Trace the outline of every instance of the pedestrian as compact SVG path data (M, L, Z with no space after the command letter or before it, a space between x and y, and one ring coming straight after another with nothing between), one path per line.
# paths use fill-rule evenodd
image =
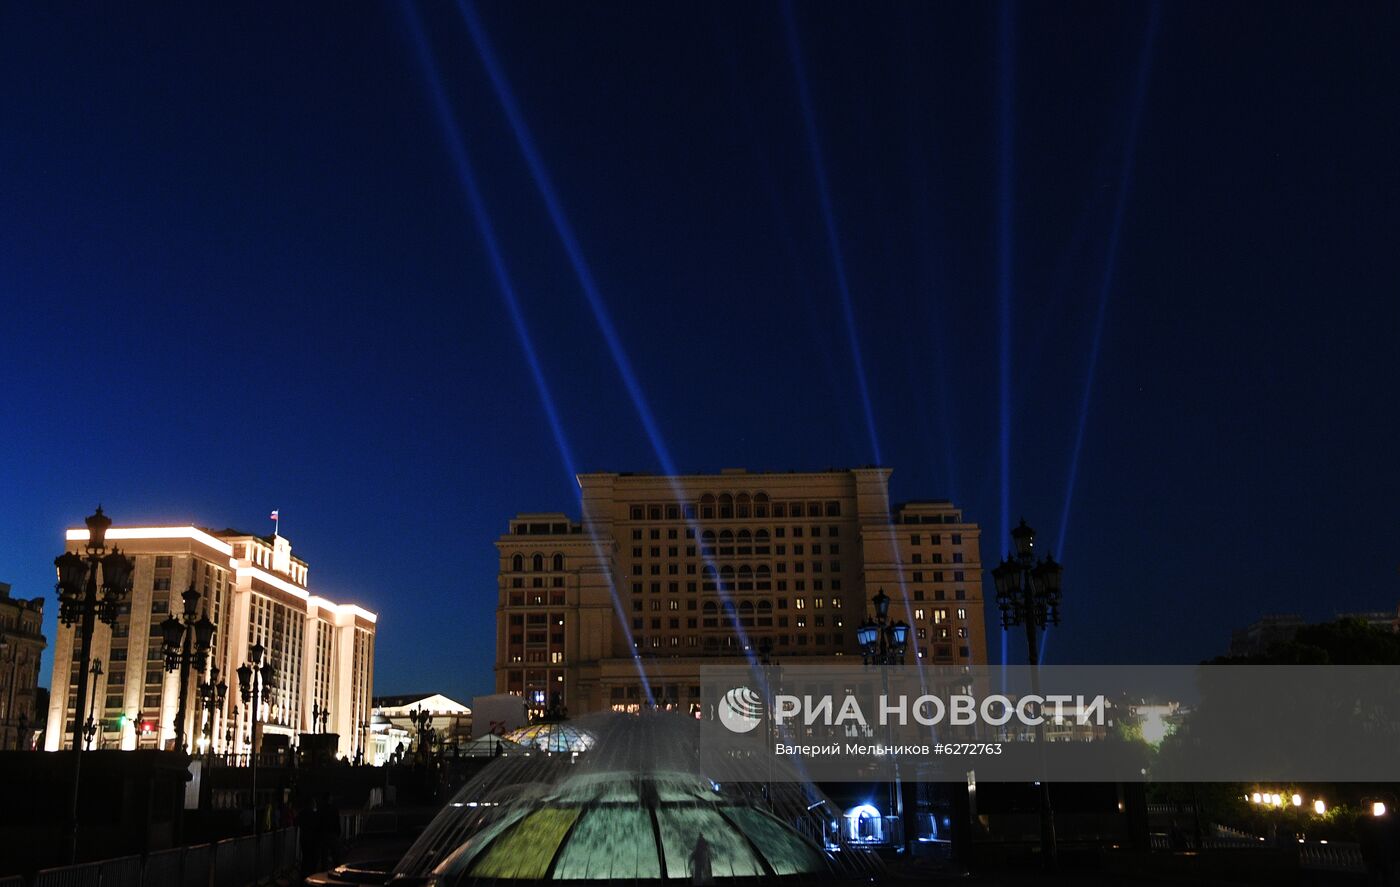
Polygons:
M705 885L713 883L712 860L711 850L702 833L698 833L695 845L689 858L689 867L692 885Z

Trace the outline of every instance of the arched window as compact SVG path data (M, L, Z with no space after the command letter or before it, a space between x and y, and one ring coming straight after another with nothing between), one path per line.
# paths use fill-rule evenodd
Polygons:
M541 572L544 568L544 559L542 554L537 553L532 556L532 569L536 572Z
M522 554L515 554L512 559L512 571L517 572L522 572L524 569L524 560Z
M756 624L761 627L772 627L772 602L765 600L760 600L757 605L756 609L757 617Z
M754 512L755 517L764 518L769 516L769 499L766 493L758 492L753 496Z
M700 504L700 510L702 519L713 519L715 516L715 498L713 494L707 493L701 497Z
M708 529L703 531L701 536L702 544L711 545L715 544L716 537L714 531Z
M740 619L740 624L747 627L753 627L754 623L754 608L752 602L748 601L743 601L738 607L738 611Z
M751 567L747 565L741 565L738 571L738 590L743 591L749 591L753 590L753 573Z
M722 519L732 519L734 515L733 502L733 498L730 494L726 493L719 496L719 517Z
M564 557L561 553L556 553L553 558L553 571L563 571L565 568L564 563Z
M732 544L734 540L734 535L730 530L726 529L721 532L719 537L721 544L728 545Z
M747 518L750 514L750 498L747 493L740 493L736 499L737 516L740 518Z

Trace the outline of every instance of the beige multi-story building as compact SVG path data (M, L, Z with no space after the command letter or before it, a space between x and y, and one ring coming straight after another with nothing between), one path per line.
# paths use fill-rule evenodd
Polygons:
M869 599L881 588L893 599L890 616L910 623L910 656L930 664L980 664L986 662L978 528L948 501L888 502L889 468L864 468L805 473L752 473L733 468L716 475L663 476L609 473L580 474L582 517L578 522L561 513L520 513L497 542L499 557L496 690L524 696L534 710L548 705L555 693L572 714L607 709L630 711L647 704L647 686L655 703L686 708L699 702L699 669L716 658L754 656L765 647L776 660L795 663L828 661L835 656L860 656L855 630L867 616Z
M39 714L35 709L40 658L46 646L46 640L42 633L42 624L44 600L40 597L28 600L11 597L11 585L0 582L0 750L23 750L32 748L34 734L40 727Z
M91 655L103 662L104 672L90 689L83 711L77 711L76 680L80 654L75 628L60 625L54 646L54 663L46 745L49 750L71 747L71 725L93 713L101 728L95 746L126 749L167 747L176 737L175 721L179 707L179 671L165 671L161 624L170 614L183 611L182 593L192 587L201 594L199 607L216 626L208 663L228 685L226 701L208 720L192 693L187 699L185 732L194 751L245 752L251 743L251 711L241 699L236 669L248 660L251 646L262 644L275 670L269 702L258 706L260 745L278 733L294 744L298 733L320 732L311 715L315 709L330 712L325 731L340 735L337 753L353 759L366 741L371 708L376 615L356 605L335 603L309 591L307 562L293 555L287 538L181 526L108 529L105 539L135 559L132 591L113 627L97 624ZM88 536L87 529L69 529L66 534L68 550L80 551ZM190 681L208 680L207 672Z

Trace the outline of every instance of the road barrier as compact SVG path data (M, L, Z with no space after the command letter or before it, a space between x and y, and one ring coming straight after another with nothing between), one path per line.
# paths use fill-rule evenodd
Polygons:
M40 870L30 883L20 876L0 877L0 887L169 887L248 887L270 881L277 876L294 872L299 865L297 829L293 827L253 836L226 839L212 844L203 844L152 852L145 857L129 856Z

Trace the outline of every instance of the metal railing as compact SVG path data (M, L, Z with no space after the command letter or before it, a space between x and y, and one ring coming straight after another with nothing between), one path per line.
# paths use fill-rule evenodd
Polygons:
M299 863L297 828L291 827L260 835L226 839L212 844L201 844L153 852L144 857L130 856L41 870L28 885L21 876L0 878L0 887L192 887L247 887L272 880L275 876L295 871Z
M1305 869L1338 872L1364 873L1366 869L1359 845L1355 843L1330 843L1310 842L1299 845L1299 855L1300 867Z

